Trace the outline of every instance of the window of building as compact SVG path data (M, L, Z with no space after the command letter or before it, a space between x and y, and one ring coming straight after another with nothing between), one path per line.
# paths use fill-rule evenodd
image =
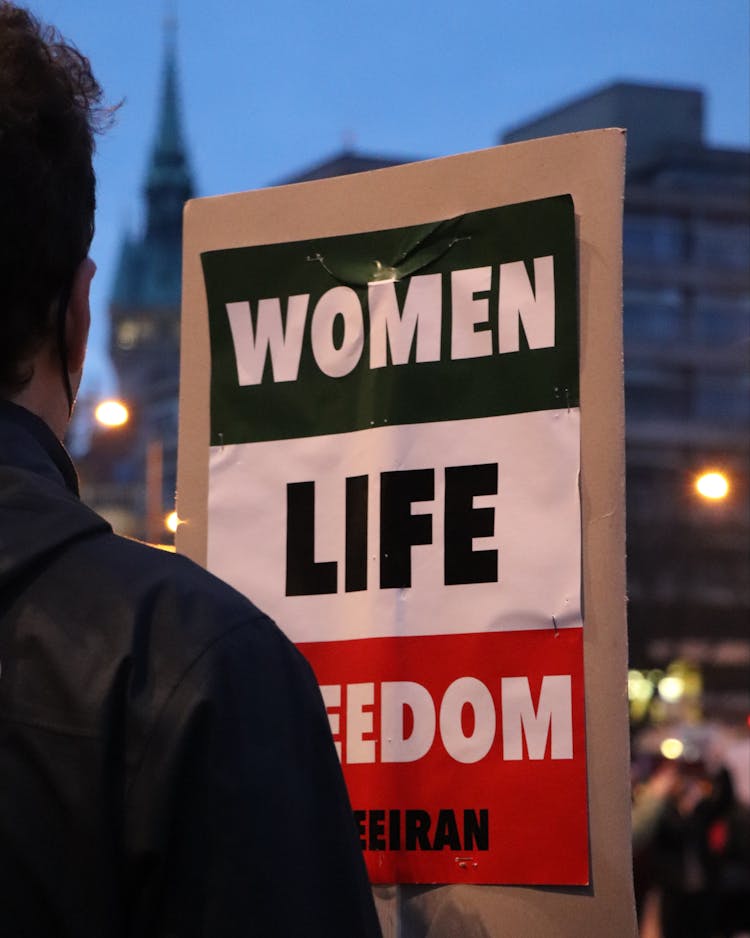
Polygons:
M750 373L739 371L708 372L702 371L695 376L695 395L694 412L699 419L726 423L750 421Z
M176 394L158 399L152 403L149 409L149 419L151 424L162 436L167 437L175 434L178 424L178 400Z
M730 345L750 339L750 294L731 297L708 293L700 293L695 296L693 311L693 335L700 343L712 346Z
M689 406L690 402L688 373L685 369L662 367L637 367L626 370L625 385L626 413L628 418L635 418L659 420L672 419L683 419L689 416Z
M155 332L155 323L151 319L131 317L122 320L117 324L116 331L117 344L120 349L126 350L130 350L136 347L153 336Z
M723 269L747 270L750 260L750 223L743 221L734 221L701 219L694 222L692 229L693 247L693 260L704 266L713 266Z
M626 341L638 342L667 341L680 339L684 334L685 318L679 291L671 288L663 289L626 289L624 296L623 328Z
M692 596L704 599L707 595L719 601L724 600L739 602L749 594L746 587L747 555L745 551L708 544L703 544L694 548L689 557L687 575L684 581ZM695 530L695 541L705 540L705 527Z
M640 261L676 262L684 256L685 232L683 221L675 216L630 213L625 215L623 234L623 248L625 260Z
M654 520L673 515L678 510L683 488L682 473L674 469L662 467L642 466L627 466L627 486L626 484L628 510L627 515L629 522Z

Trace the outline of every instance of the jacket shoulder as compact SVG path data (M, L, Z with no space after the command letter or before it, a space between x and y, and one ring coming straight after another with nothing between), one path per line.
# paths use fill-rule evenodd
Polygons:
M244 596L190 560L99 529L72 540L34 568L33 574L16 584L15 594L3 617L4 686L14 716L66 732L100 734L101 714L126 705L146 722L154 718L177 687L201 659L214 659L231 635L245 647L244 667L261 672L269 655L298 656L297 650L273 622ZM34 656L22 653L32 639Z
M180 633L183 641L211 642L241 623L270 623L267 617L248 598L188 558L107 532L85 540L74 546L61 561L67 567L72 578L83 576L89 581L83 589L93 603L106 602L109 619L130 618L134 626L150 621L157 623L162 632L174 629Z

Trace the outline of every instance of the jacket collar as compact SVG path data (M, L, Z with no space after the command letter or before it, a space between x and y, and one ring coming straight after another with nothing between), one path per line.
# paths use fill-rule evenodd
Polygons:
M10 464L20 466L62 483L74 496L79 496L78 478L72 462L66 450L49 427L42 419L25 408L10 401L0 399L0 464Z

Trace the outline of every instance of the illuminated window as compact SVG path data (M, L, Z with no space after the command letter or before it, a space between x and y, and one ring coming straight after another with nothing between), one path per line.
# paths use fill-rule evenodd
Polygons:
M117 326L117 343L118 347L124 350L131 350L153 336L155 331L155 327L152 319L140 318L129 318L121 321Z

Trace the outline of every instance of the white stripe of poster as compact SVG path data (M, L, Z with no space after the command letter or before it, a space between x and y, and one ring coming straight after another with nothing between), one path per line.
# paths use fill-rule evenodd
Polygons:
M376 883L497 883L573 885L588 882L581 578L579 355L574 210L571 196L563 195L409 227L314 240L212 251L202 254L211 336L211 439L208 505L208 566L273 616L309 658L321 686L371 879Z

